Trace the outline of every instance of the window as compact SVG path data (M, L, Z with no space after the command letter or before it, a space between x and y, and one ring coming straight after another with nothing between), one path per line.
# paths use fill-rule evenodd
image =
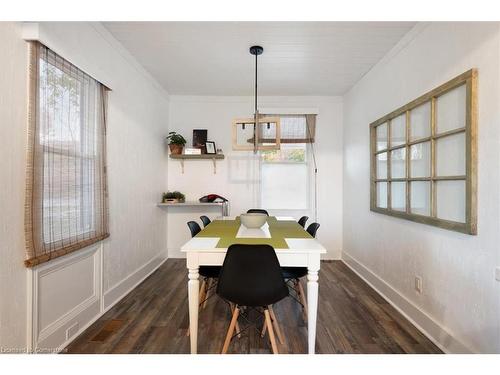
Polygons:
M477 74L475 70L470 70L371 124L371 210L377 212L470 234L476 234L476 80Z
M30 48L30 91L28 169L26 199L26 227L27 257L25 264L30 267L79 249L108 237L107 198L105 161L105 126L107 89L101 84L49 49L38 42L32 42Z
M308 152L308 145L314 141L314 115L272 115L280 117L281 133L281 143L280 150L261 151L261 206L270 209L281 209L304 210L309 209L310 191L310 176L311 170ZM263 129L263 139L266 139L266 131Z

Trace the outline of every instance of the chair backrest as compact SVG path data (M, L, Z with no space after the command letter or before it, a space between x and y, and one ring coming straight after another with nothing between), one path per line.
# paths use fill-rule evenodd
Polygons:
M228 249L219 277L217 288L217 294L227 300L241 306L265 306L273 304L288 296L288 289L283 278L280 265L273 247L269 245L255 245L233 244Z
M266 210L262 209L250 209L246 212L249 213L259 213L264 214L268 216L269 216L269 214Z
M305 227L305 225L307 221L310 218L307 216L303 216L298 220L298 224L302 226L303 227Z
M211 223L211 221L207 216L203 215L201 216L200 217L200 218L204 226L205 227Z
M315 238L316 237L316 233L317 231L320 226L320 224L315 222L316 223L311 223L307 228L306 230L311 236Z
M187 224L191 232L191 236L194 237L201 231L201 228L198 223L193 221L188 221Z

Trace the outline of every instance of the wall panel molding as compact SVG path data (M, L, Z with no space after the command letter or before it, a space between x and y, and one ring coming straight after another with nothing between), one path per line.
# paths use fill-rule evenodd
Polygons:
M100 254L102 245L98 244L76 253L70 254L28 270L28 350L32 352L42 351L55 352L59 351L62 347L61 345L72 337L66 337L73 327L85 325L94 315L100 311L101 288L102 278L101 273L102 267ZM93 260L91 266L87 271L91 273L92 285L88 286L91 291L90 295L82 293L82 297L75 305L65 309L62 303L67 297L62 291L44 290L43 284L44 278L57 278L59 274L81 265L89 259ZM46 319L41 302L43 298L47 298L46 303L55 308L60 304L62 309L54 320L42 326L42 322ZM71 280L64 280L64 284L66 287ZM81 282L79 277L75 282ZM72 298L78 297L72 294Z
M104 293L103 286L103 268L104 256L102 243L79 252L70 254L28 270L28 318L27 351L33 353L50 353L59 352L139 284L165 262L167 258L165 251L160 252L138 269L109 290ZM54 291L51 284L50 290L45 290L43 286L44 278L62 278L66 287L70 281L64 277L64 272L71 272L72 268L85 266L89 259L92 259L91 267L83 268L83 272L89 272L88 276L81 273L75 283L90 277L93 285L88 285L89 293L81 293L81 299L69 308L63 304L60 305L61 312L50 310L50 315L57 313L55 319L47 323L42 328L42 322L48 320L41 305L44 295L52 302L49 306L57 308L58 302L67 300L69 292L64 293L64 289ZM76 296L72 295L73 301Z

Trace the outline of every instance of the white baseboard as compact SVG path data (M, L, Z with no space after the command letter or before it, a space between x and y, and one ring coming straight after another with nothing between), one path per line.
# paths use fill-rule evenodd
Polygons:
M367 283L385 299L397 310L415 326L428 338L445 353L472 353L474 352L452 335L443 327L390 285L353 257L344 251L342 254L342 260L347 266Z
M185 253L181 252L182 251L178 248L169 248L168 251L168 257L171 258L178 259L182 259L186 258L186 257Z
M105 313L108 310L124 297L157 269L169 258L165 256L165 251L161 251L155 257L108 290L103 293L103 307Z

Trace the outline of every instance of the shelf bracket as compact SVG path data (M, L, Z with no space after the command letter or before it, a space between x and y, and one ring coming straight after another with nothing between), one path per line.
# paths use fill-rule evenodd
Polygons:
M212 158L214 171L214 176L216 173L216 159L214 158Z
M181 174L184 174L184 159L182 159L180 160L181 168Z

